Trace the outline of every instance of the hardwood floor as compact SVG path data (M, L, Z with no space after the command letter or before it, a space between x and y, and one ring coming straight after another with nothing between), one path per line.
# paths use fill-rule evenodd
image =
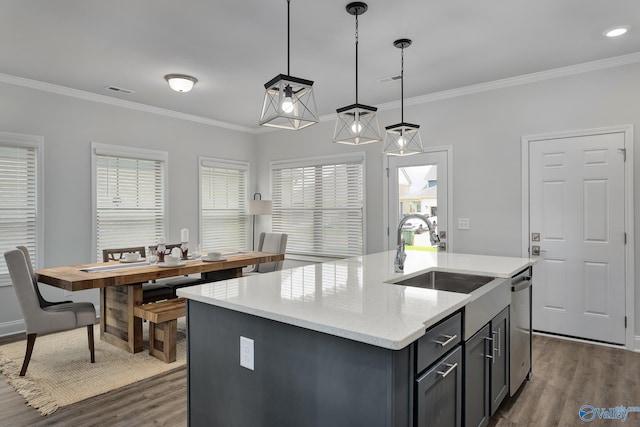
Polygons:
M578 416L580 406L587 404L600 408L623 406L640 406L640 353L534 335L533 348L533 377L530 382L526 382L514 398L507 398L490 422L492 427L544 426L585 426ZM187 413L186 368L180 368L169 372L60 409L51 415L43 417L34 409L26 405L23 400L4 380L0 380L0 425L7 426L149 426L187 426ZM640 413L630 413L625 425L640 425ZM592 425L602 425L596 421Z
M533 426L583 426L587 424L578 417L579 409L584 405L590 405L596 408L602 408L640 406L640 353L537 335L533 337L533 378L523 386L513 398L507 398L491 420L489 426L498 427ZM640 425L640 413L630 413L626 425ZM602 425L603 421L596 418L592 425ZM620 421L608 421L608 423L620 423Z

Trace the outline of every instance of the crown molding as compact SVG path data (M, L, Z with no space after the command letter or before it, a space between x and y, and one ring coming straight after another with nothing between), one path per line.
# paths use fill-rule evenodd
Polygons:
M615 57L569 66L498 80L433 93L410 98L405 98L404 103L405 106L418 105L484 92L522 85L569 76L606 69L632 64L640 63L640 52L631 54ZM402 106L399 100L376 105L378 109L384 111L398 109ZM325 115L320 117L320 122L332 121L336 120L336 113Z
M433 93L404 99L405 106L412 106L479 93L559 78L632 64L640 63L640 52L599 60L498 80ZM15 76L0 73L0 82L21 86L86 100L193 122L221 128L253 134L259 134L276 131L276 129L261 127L248 127L157 107L70 88ZM400 109L400 100L376 105L378 109L382 111ZM319 122L336 121L337 114L333 113L319 117Z
M125 100L53 84L25 78L0 73L0 82L34 89L80 99L129 109L198 123L236 131L255 134L257 129L198 116Z

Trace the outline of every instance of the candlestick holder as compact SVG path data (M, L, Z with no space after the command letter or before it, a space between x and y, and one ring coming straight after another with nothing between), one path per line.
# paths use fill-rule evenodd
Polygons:
M180 249L181 251L181 259L183 260L187 260L188 258L188 252L189 248L188 246L188 242L182 242L181 245Z

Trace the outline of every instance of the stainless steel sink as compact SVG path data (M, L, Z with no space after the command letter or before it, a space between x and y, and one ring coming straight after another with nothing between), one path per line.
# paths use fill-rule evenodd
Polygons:
M463 293L468 294L493 280L494 277L467 274L436 271L431 271L426 273L396 282L394 284L421 288Z

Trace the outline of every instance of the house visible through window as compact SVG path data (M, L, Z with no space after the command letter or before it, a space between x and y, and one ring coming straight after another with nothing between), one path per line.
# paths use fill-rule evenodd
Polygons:
M364 208L364 155L356 155L348 159L328 158L308 161L272 162L272 190L273 208L272 227L274 232L288 233L287 253L292 254L333 257L345 257L361 255L364 250L363 232Z
M200 193L201 215L200 221L201 239L200 243L203 250L236 248L243 249L248 247L248 226L246 210L249 164L245 162L200 158Z
M5 133L0 132L0 252L4 252L17 246L24 246L28 248L34 265L38 265L36 261L39 256L40 230L41 219L39 210L40 192L39 180L41 179L39 170L40 164L41 138ZM4 257L0 261L0 286L7 286L11 283Z
M165 236L166 227L165 184L167 165L167 153L164 152L94 144L92 152L94 187L94 235L97 260L102 260L102 249L135 246L146 246L156 244L158 238Z

